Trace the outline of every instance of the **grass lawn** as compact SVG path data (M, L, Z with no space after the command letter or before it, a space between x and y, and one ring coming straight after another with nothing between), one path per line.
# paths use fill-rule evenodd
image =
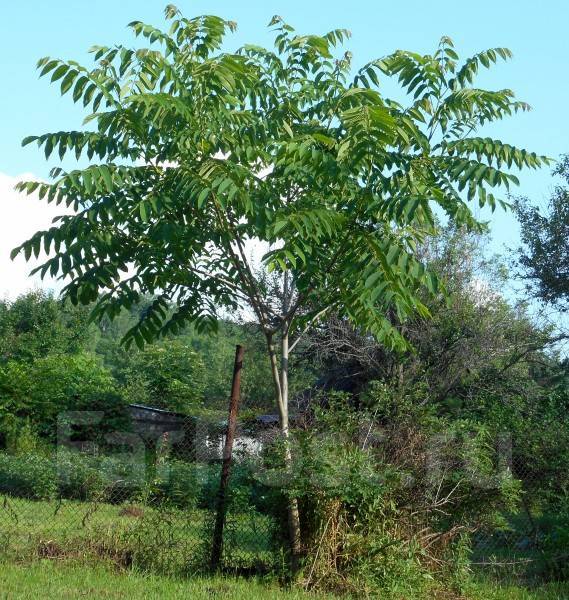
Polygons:
M209 554L209 542L212 529L213 512L206 510L155 509L146 506L101 504L66 500L62 502L52 501L37 501L5 497L0 499L0 555L7 559L25 560L39 557L52 558L75 558L87 555L113 557L120 563L128 563L146 570L169 575L186 575L203 560L203 553ZM255 511L245 513L228 514L224 547L224 563L226 567L247 568L258 564L267 565L279 559L272 544L276 537L273 520Z
M93 504L70 501L59 502L35 501L11 498L0 503L0 599L37 598L142 598L241 599L254 600L258 598L325 598L304 593L300 590L285 591L269 581L194 577L193 565L203 565L203 542L209 539L211 512L204 510L154 510L150 508L130 505ZM261 560L267 563L278 558L270 544L271 524L264 515L254 512L230 516L228 527L226 564L247 568ZM569 600L569 584L551 584L532 589L513 586L499 586L482 579L461 596L449 592L433 593L431 599L452 600ZM396 600L420 600L416 596ZM142 575L142 571L161 575Z
M482 582L475 586L464 596L469 600L569 600L569 582L559 583L551 583L528 589L522 587L511 585L499 585Z
M181 598L195 600L229 599L242 600L270 599L281 600L307 599L316 597L299 591L280 590L277 586L251 580L220 578L195 578L184 580L155 576L145 576L130 572L115 572L102 566L89 567L44 560L25 565L9 564L0 564L0 599L32 599L43 598L66 599L86 598L107 599L146 599L174 599Z
M70 599L83 598L108 599L172 599L181 598L195 600L255 600L260 599L297 600L331 600L332 596L311 594L298 590L282 590L274 583L257 580L226 578L221 577L180 579L157 576L148 576L129 571L117 571L101 564L87 567L83 564L50 560L40 560L28 564L0 563L0 599L12 600L44 598ZM497 587L490 584L480 583L463 596L443 594L428 600L439 598L446 600L567 600L569 596L569 584L549 584L529 591L518 587ZM418 600L414 598L398 597L397 600Z

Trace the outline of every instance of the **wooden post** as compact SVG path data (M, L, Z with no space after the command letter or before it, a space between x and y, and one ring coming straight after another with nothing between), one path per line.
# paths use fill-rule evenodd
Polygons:
M233 444L235 435L238 407L240 396L240 386L244 349L242 346L238 345L236 347L228 420L225 442L223 452L223 458L219 489L217 499L216 516L211 557L211 570L218 570L220 566L221 560L223 540L223 531L225 522L226 510L226 501L232 455Z

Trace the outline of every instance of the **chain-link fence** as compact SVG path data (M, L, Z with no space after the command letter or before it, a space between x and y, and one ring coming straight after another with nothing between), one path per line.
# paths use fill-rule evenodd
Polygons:
M569 510L567 494L555 489L547 474L536 471L530 466L516 461L514 447L514 459L512 463L512 475L519 484L520 488L513 506L501 513L494 524L474 532L472 538L472 566L499 579L509 579L526 582L542 579L553 580L567 577L569 558Z
M125 565L135 565L158 572L181 575L209 568L220 481L225 422L202 418L193 418L149 407L130 405L130 426L126 432L107 434L96 442L83 442L86 427L92 432L103 416L98 413L68 413L60 415L57 447L24 450L14 453L0 452L0 553L18 558L88 556L109 558ZM271 428L255 422L239 424L235 439L231 477L224 510L225 522L220 567L228 571L263 572L279 568L283 554L282 535L270 499L271 489L263 485L254 474L263 439L271 435Z
M128 425L122 433L97 434L97 427L105 421L102 412L64 413L60 417L56 445L20 449L16 452L0 451L0 555L22 559L36 557L107 558L117 563L172 575L186 575L210 569L211 563L225 437L227 422L223 419L190 417L146 406L130 405ZM266 453L278 435L278 419L270 415L249 420L239 420L233 446L233 460L224 509L225 524L218 567L236 573L282 572L287 563L286 519L280 514L285 504L277 486L266 479ZM522 486L521 498L491 525L472 533L472 566L501 577L531 578L546 574L553 577L569 561L568 509L548 487L548 482L522 464L516 464L514 447L512 473Z

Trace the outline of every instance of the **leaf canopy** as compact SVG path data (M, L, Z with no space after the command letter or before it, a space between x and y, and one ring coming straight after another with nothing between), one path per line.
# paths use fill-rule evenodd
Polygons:
M278 327L283 318L298 328L327 306L395 347L405 343L386 315L392 309L402 318L413 312L428 313L418 297L422 287L436 294L440 283L415 256L416 243L434 232L439 211L456 223L480 229L470 206L507 206L498 194L518 181L510 169L538 168L549 159L477 134L483 125L529 108L508 90L489 91L473 87L476 72L510 56L508 49L489 49L461 63L450 39L444 37L433 56L400 51L371 62L354 72L350 53L337 54L350 32L339 29L322 36L299 35L278 16L271 21L276 43L273 50L247 44L233 54L221 50L224 37L236 24L211 15L187 19L174 6L167 6L168 32L137 21L129 25L148 45L137 49L121 46L92 48L96 66L89 70L72 61L40 59L38 69L87 110L86 129L27 137L23 144L36 143L49 157L87 156L89 167L68 171L55 167L52 182L21 182L18 189L73 208L74 214L61 216L48 230L38 232L14 251L27 257L48 253L38 272L67 279L64 294L74 302L97 303L92 317L114 316L149 293L156 299L125 339L141 346L158 336L177 331L190 321L201 331L215 329L220 310L232 311L249 304L265 330ZM270 247L263 260L267 269L290 273L305 312L276 315L262 295L246 255L251 240L265 243ZM410 100L406 106L382 96L379 88L384 77L396 77Z

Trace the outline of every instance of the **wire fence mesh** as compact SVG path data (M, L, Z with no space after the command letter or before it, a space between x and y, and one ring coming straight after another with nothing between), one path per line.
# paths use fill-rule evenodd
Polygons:
M0 452L0 553L19 558L30 556L51 557L85 555L107 556L126 565L136 564L163 573L186 574L208 568L221 467L221 454L225 423L190 417L146 407L131 406L131 431L111 434L97 444L77 441L72 431L97 417L91 414L63 414L57 448L15 453ZM252 434L241 424L237 436L226 511L222 561L222 569L261 572L276 568L282 552L282 540L278 523L264 500L266 491L253 475L263 432Z
M92 434L99 415L92 413L61 414L56 446L12 453L0 451L0 554L16 558L105 557L125 566L133 565L156 572L184 576L209 568L220 478L225 422L182 415L142 406L131 405L129 431L108 434L94 442L84 442L86 426ZM267 418L238 423L227 501L221 563L223 570L244 573L265 573L285 570L287 544L279 508L278 490L263 477L263 453L277 437L275 421ZM515 509L503 513L498 523L472 533L472 565L502 576L528 578L543 570L544 563L553 571L563 562L563 535L567 536L558 515L568 513L545 493L545 483L532 471L514 463L512 468L523 489Z
M547 474L538 472L526 464L516 461L514 447L514 458L512 462L512 475L519 482L520 492L514 507L502 513L495 526L483 528L472 534L472 567L480 569L498 579L508 579L527 582L539 579L555 580L565 578L569 561L569 510L566 493L552 490L552 483Z

